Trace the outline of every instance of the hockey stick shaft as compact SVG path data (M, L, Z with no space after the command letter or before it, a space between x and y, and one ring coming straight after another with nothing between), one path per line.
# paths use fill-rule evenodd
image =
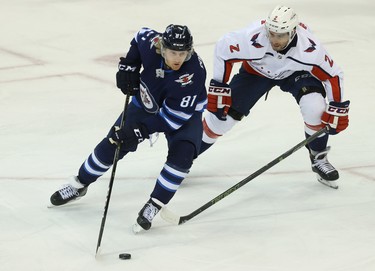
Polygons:
M100 248L106 220L111 196L115 175L121 147L121 143L120 142L117 146L114 157L112 168L111 176L110 178L108 190L105 204L104 209L103 217L102 217L100 229L97 243L96 252L96 257L98 254L98 252ZM124 108L121 119L120 125L120 129L123 128L125 123L127 110L129 102L129 95L127 95L126 98Z
M184 216L178 216L173 213L167 209L163 208L161 215L163 219L171 223L178 225L185 223L215 204L220 201L246 184L286 158L304 146L308 144L324 133L328 131L328 127L325 127L316 132L312 135L306 139L302 141L287 151L264 166L233 186L228 189L208 202L189 214Z

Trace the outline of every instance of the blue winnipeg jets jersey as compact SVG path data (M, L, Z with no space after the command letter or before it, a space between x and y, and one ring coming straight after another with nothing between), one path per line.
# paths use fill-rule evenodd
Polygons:
M163 57L158 53L155 46L161 37L162 34L148 28L142 28L135 36L131 43L131 47L126 56L126 62L131 63L142 64L140 92L131 101L152 115L147 120L146 118L145 123L150 133L159 132L169 132L177 130L189 120L194 114L203 112L207 102L207 95L205 86L206 72L203 62L195 52L188 61L184 62L179 71L174 71L166 68Z

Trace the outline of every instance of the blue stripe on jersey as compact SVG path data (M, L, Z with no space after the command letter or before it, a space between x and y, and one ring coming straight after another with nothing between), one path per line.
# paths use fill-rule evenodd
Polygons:
M104 164L99 161L94 152L93 152L84 163L84 168L86 172L92 175L99 176L103 175L109 168L110 166Z
M174 130L175 130L179 129L182 125L181 123L177 123L172 120L169 118L168 117L164 112L165 111L162 107L159 112L159 115L165 120L169 127L173 129Z
M191 118L192 114L187 114L181 111L179 111L172 109L166 105L165 100L163 103L163 108L165 108L167 113L172 116L182 120L185 121L186 121Z
M163 102L163 105L159 112L160 116L165 120L169 127L175 130L179 129L184 123L190 119L193 114L194 113L188 114L182 111L175 110L167 106L165 102Z
M175 169L165 164L157 180L157 183L166 190L172 192L176 192L181 183L184 179L188 173L189 172L183 172Z

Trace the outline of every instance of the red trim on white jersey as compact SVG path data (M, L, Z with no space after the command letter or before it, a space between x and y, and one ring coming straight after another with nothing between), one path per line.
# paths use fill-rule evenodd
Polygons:
M209 138L216 139L222 135L220 135L215 133L209 128L205 119L203 119L203 128L204 132Z
M332 77L321 68L318 66L314 66L311 71L312 74L320 80L323 81L327 81L329 82L331 86L332 96L334 101L338 101L339 103L342 99L341 94L340 82L340 78L337 76Z
M325 125L324 124L316 125L312 125L308 124L305 122L306 127L307 127L312 130L315 131L319 131L322 127L323 129Z
M297 71L308 71L318 79L322 81L326 91L328 100L341 102L343 99L343 72L335 63L321 44L305 25L301 25L297 26L297 36L298 38L296 46L291 48L286 54L281 54L273 50L268 38L264 24L259 21L244 29L228 33L221 38L216 44L214 60L214 70L213 79L222 82L227 83L230 77L234 62L244 61L243 66L248 72L266 77L271 79L278 80L286 78Z

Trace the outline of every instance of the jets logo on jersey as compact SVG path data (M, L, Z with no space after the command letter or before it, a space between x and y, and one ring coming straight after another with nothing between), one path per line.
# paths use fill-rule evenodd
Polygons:
M150 113L156 113L159 109L159 107L155 101L154 97L153 97L148 88L146 84L142 81L141 80L140 89L140 96L142 104L145 110Z
M316 51L316 44L313 40L309 39L310 43L311 43L310 47L309 47L303 52L307 52L309 53L314 51L315 49Z
M257 42L258 37L260 33L255 34L251 39L252 43L252 47L253 46L256 48L261 48L265 46L263 46Z
M194 75L195 74L188 75L190 74L185 74L181 76L180 75L179 79L175 80L175 82L180 83L181 83L181 86L185 86L193 83L192 78Z

